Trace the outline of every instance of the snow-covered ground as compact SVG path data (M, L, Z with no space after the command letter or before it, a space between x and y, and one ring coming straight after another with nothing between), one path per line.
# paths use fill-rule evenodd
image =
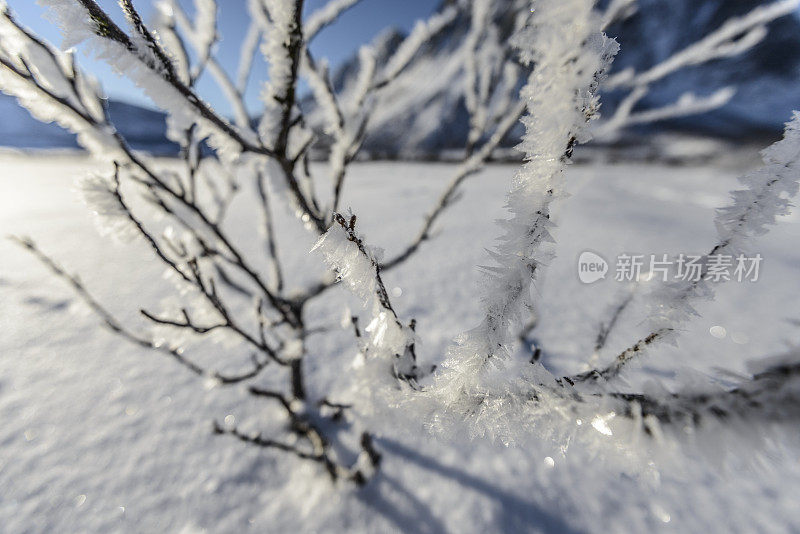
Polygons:
M245 428L275 428L264 408L241 391L209 387L171 362L126 343L101 329L93 316L73 312L73 293L22 250L3 239L0 246L0 532L460 532L641 532L653 530L704 532L797 532L800 528L800 451L797 428L777 429L762 438L744 433L725 435L725 442L655 454L662 459L649 464L621 449L550 442L533 434L510 447L478 438L469 442L385 423L379 427L377 446L385 456L380 474L363 489L332 485L316 466L210 434L210 421L232 415ZM572 166L567 175L573 195L558 213L559 255L539 287L542 315L535 335L545 349L546 364L562 372L580 371L590 358L598 324L624 287L612 277L587 287L578 281L576 261L582 250L593 250L611 261L620 253L667 254L706 252L715 236L712 208L724 203L740 168L622 165ZM138 307L159 302L170 288L143 243L123 247L96 235L90 215L71 192L73 179L96 165L80 157L4 156L0 160L0 234L29 234L49 253L81 275L87 286L118 314L135 321ZM796 340L800 225L796 212L752 248L764 258L759 282L722 285L716 301L699 305L702 316L685 328L678 347L660 347L630 374L632 388L652 378L670 386L678 370L688 367L719 376L718 368L742 373L746 361L778 353ZM441 220L439 234L409 263L385 276L401 316L418 318L424 360L438 364L452 337L478 321L481 304L473 297L487 248L498 231L492 222L503 215L502 198L516 167L494 165L468 183L463 200ZM347 201L359 215L360 226L371 243L394 251L415 234L419 218L436 198L454 168L448 164L366 163L353 166ZM313 338L308 365L312 388L346 392L339 370L350 367L355 351L349 332ZM287 222L283 234L294 250L290 271L307 278L320 270L321 258L306 254L314 240ZM643 334L641 309L632 307L601 357L609 358ZM313 325L338 326L344 294L336 289L311 311ZM255 233L240 216L244 204L236 206L230 225L243 244L257 241ZM207 347L192 357L228 361L221 347ZM686 436L687 443L709 441L702 436Z

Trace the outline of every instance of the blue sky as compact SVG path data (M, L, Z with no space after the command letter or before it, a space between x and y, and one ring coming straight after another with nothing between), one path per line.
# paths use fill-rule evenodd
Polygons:
M417 19L428 16L438 5L438 0L362 0L362 2L343 15L338 23L326 29L314 41L312 49L316 55L328 57L335 66L356 52L361 44L367 43L384 28L394 26L408 30ZM218 46L219 55L223 63L235 72L238 59L239 43L247 28L246 0L217 0L220 6L219 19L219 30L222 40ZM109 68L82 53L79 58L85 69L100 79L109 97L149 106L149 102L133 84L113 74ZM61 43L61 35L58 29L41 15L46 11L33 0L8 0L9 5L20 21L39 35L57 45ZM225 113L231 111L221 94L208 75L199 81L199 89L202 96ZM258 79L264 79L257 71L248 90L248 103L255 108L258 104ZM136 4L146 21L152 12L152 2L148 0L137 0ZM119 9L116 0L97 0L112 15L119 14ZM306 0L306 12L309 13L325 4L329 0ZM191 12L192 0L180 0ZM261 63L256 65L256 69L263 72L265 65Z

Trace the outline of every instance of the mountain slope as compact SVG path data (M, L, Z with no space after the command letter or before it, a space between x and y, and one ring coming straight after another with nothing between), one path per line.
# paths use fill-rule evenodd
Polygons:
M672 103L688 90L704 96L728 85L738 86L737 94L726 106L712 112L649 126L648 131L681 131L739 140L778 135L792 111L800 106L800 16L786 16L769 25L770 33L763 41L741 56L716 61L679 71L655 86L641 106L652 107ZM468 28L469 21L466 15L421 50L412 66L383 92L365 147L367 154L388 156L439 155L443 150L463 148L468 133L468 115L461 96L463 77L458 47ZM630 67L645 69L665 59L711 32L731 17L743 15L764 2L757 0L639 0L639 11L622 24L610 28L609 33L621 42L621 50L614 65L615 71ZM619 101L619 94L603 94L604 113L610 115ZM354 74L353 62L349 62L338 75L337 84L344 87ZM515 146L521 132L520 128L507 141L507 146ZM382 50L388 56L393 50Z
M737 87L737 93L727 106L703 115L670 122L665 126L698 131L724 137L742 137L782 131L782 124L790 118L792 110L800 107L800 16L786 16L769 24L767 37L745 54L681 70L655 86L643 104L647 106L662 105L674 101L686 91L708 94L719 88L732 85ZM617 37L623 47L614 64L617 70L630 67L640 70L658 63L718 28L729 18L744 15L761 4L769 4L772 0L639 0L640 10L632 17L608 32ZM609 106L615 103L612 95L607 95L606 102Z
M777 136L793 109L800 109L800 16L788 16L771 23L769 36L744 55L682 70L670 76L654 87L642 106L653 107L673 102L688 90L704 96L730 84L738 87L738 92L726 106L713 112L641 128L649 132L674 131L698 133L736 140ZM465 145L469 123L462 95L463 71L459 49L470 24L466 14L420 50L415 61L394 83L381 92L381 100L370 123L370 129L363 153L372 157L441 156L443 151L458 149ZM609 34L618 38L622 48L614 64L616 70L632 67L640 70L656 64L717 28L729 17L743 15L767 0L639 0L639 11L623 23L611 28ZM21 148L77 148L74 136L51 124L42 124L34 120L11 98L0 94L0 145ZM109 111L119 130L135 148L161 155L175 155L178 146L167 140L163 113L112 100L109 104ZM403 40L403 33L389 29L373 42L379 64L386 60ZM353 58L339 67L333 77L334 88L344 92L358 73L358 59ZM621 95L603 94L603 112L608 115L612 113ZM306 98L300 104L311 115L310 124L317 124L312 99ZM522 131L520 127L507 139L506 146L515 146ZM510 34L510 25L505 21L504 32ZM512 0L494 0L509 5Z

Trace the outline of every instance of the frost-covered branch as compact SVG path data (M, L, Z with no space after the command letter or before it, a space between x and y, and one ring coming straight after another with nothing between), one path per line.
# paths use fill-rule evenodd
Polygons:
M309 302L340 280L367 308L363 330L358 315L347 314L365 365L338 375L379 402L433 408L432 425L470 420L470 432L496 433L549 419L556 433L585 417L590 431L611 435L615 421L635 422L654 435L659 425L756 413L779 419L798 418L796 354L768 365L733 387L649 395L619 391L609 385L628 365L672 333L691 315L693 301L714 293L708 281L664 287L650 331L607 365L576 376L555 377L546 367L537 346L532 358L513 358L521 336L532 329L533 290L555 252L550 244L556 202L567 194L564 176L575 146L590 139L588 123L598 115L600 84L618 46L601 32L612 22L631 14L631 0L612 0L604 12L595 12L592 0L539 0L510 0L507 11L486 0L448 2L428 20L420 22L383 63L372 46L361 47L357 75L341 92L333 83L327 59L310 52L309 42L359 0L333 0L303 21L303 0L248 0L251 20L243 39L235 78L217 56L217 2L196 0L194 18L175 0L161 0L154 27L148 28L131 0L121 0L124 30L93 0L47 0L64 32L67 47L88 40L96 55L141 86L168 115L168 135L182 147L177 167L167 166L133 150L113 126L98 85L80 71L72 54L60 52L18 25L0 0L0 86L40 119L55 121L78 134L80 143L114 168L114 173L85 177L80 187L103 232L143 241L174 287L159 308L147 303L133 308L147 333L114 317L71 275L27 240L19 242L72 287L110 329L143 348L166 353L195 374L268 403L287 426L273 437L251 432L229 420L215 423L215 431L251 445L281 451L320 465L333 479L365 484L381 461L370 436L352 420L372 408L357 397L337 404L324 380L308 379L309 337L328 330L307 324ZM458 20L471 24L455 43L470 126L463 159L411 239L387 260L356 229L356 218L339 214L349 170L366 140L384 89L410 71L428 44ZM521 147L526 159L506 198L509 213L485 271L481 322L451 346L445 368L430 379L419 367L416 321L401 318L384 284L384 272L413 258L457 199L466 180L481 170L521 118L526 131ZM605 136L629 125L709 110L726 102L733 93L728 88L705 97L690 95L658 109L636 110L651 86L682 67L743 52L763 37L764 26L800 0L776 2L732 21L661 64L638 74L629 70L614 77L612 87L628 92L614 116L596 130ZM798 187L800 114L787 127L785 139L764 152L765 168L744 178L747 188L735 193L732 206L718 212L719 240L707 257L736 251L785 212ZM279 202L318 240L316 247L339 278L327 273L306 289L293 287L303 277L289 269L296 244L277 220ZM235 211L248 205L234 203L244 184L251 186L255 224L263 233L264 245L236 242L230 229ZM244 101L258 48L270 70L262 95L264 110L256 129ZM205 72L215 77L235 113L234 124L199 96L197 80ZM594 338L599 353L630 308L630 294L614 306ZM226 344L214 368L183 357L184 349L210 342ZM335 442L342 431L361 442L353 448ZM326 164L311 164L322 148L328 150ZM300 96L308 86L315 116Z
M346 467L337 461L326 436L314 421L317 416L314 411L305 406L305 396L301 378L295 373L297 359L289 362L280 358L270 348L268 352L272 361L292 367L292 396L288 397L278 394L271 395L256 386L248 389L253 396L280 398L291 423L289 429L291 433L309 444L308 451L297 444L289 444L276 440L242 433L237 428L215 423L215 432L219 434L230 434L243 441L263 447L278 449L321 464L334 480L350 480L360 485L367 481L380 462L380 454L373 448L371 436L365 432L361 438L361 452L355 464ZM227 386L249 381L255 378L268 366L270 359L259 359L255 354L251 355L252 365L250 370L237 374L226 374L201 367L186 358L182 347L153 340L148 336L138 334L116 318L89 293L77 277L70 275L53 260L40 251L29 239L15 239L18 243L30 251L58 277L68 282L79 296L103 321L106 326L115 333L144 348L166 353L195 374L209 378L219 385ZM185 308L181 311L182 317L176 320L157 316L142 309L142 315L153 323L180 329L188 329L199 335L205 335L219 329L237 329L221 302L221 298L214 288L213 282L204 283L200 277L200 272L196 262L189 262L193 266L192 273L183 277L188 281L193 276L196 283L209 288L210 298L216 300L225 322L200 327ZM159 246L139 222L134 220L128 208L119 197L121 210L136 223L140 231L162 255ZM266 347L262 326L261 343ZM161 257L166 262L171 262L167 257ZM176 264L170 263L180 272Z
M792 351L787 354L751 365L753 375L736 386L728 389L710 386L706 392L680 391L659 396L623 393L613 393L606 396L622 403L619 413L624 417L637 419L643 422L650 417L651 423L643 425L645 432L652 435L660 429L652 423L657 422L664 427L684 428L701 424L710 419L731 423L736 420L747 421L759 421L767 423L794 422L800 418L800 398L797 387L800 382L800 363L797 351Z
M390 58L380 75L374 83L374 88L382 88L390 83L409 65L420 48L427 43L430 39L452 23L456 18L460 9L458 5L451 5L425 21L418 21L408 36L403 41Z
M637 0L611 0L603 15L602 23L602 27L604 30L616 22L626 19L633 15L637 9Z
M595 339L594 352L596 356L605 346L609 337L619 323L620 318L633 301L635 296L635 290L629 290L624 296L611 310L608 316L608 320L600 325Z
M366 329L371 341L369 353L378 359L392 362L395 377L415 387L419 378L419 374L414 347L416 341L412 326L405 326L400 320L392 305L381 275L381 267L374 251L369 248L355 230L356 216L351 216L349 220L337 213L334 217L334 223L329 231L320 238L314 248L322 253L326 261L350 290L360 298L365 305L371 307L371 320ZM356 325L356 333L359 338L360 333Z
M475 144L486 120L488 100L487 95L489 84L484 82L492 77L491 64L480 65L478 51L491 50L495 42L489 39L487 35L492 18L492 3L488 0L474 0L472 4L471 23L471 29L466 39L465 48L467 55L465 74L466 83L465 92L465 104L471 120L471 125L468 140L468 149Z
M149 167L142 158L133 153L127 143L113 127L99 96L99 91L88 78L78 70L71 55L62 54L34 37L16 24L6 8L0 21L3 31L0 42L2 49L2 73L3 90L18 97L21 103L37 116L47 120L56 119L63 125L78 134L79 141L98 155L136 167L143 173L144 177L134 178L151 190L166 194L190 210L229 248L230 240L222 234L218 226L191 198L180 182L172 184ZM39 65L36 76L27 66L30 61L34 61ZM176 214L158 199L163 209L170 211L169 215Z
M380 464L381 456L374 447L371 436L367 433L362 434L361 445L361 453L353 466L346 466L340 463L334 458L332 450L317 428L297 416L293 416L291 419L292 433L301 438L307 443L307 448L265 437L260 433L245 433L235 426L225 425L215 421L213 427L215 433L221 435L229 435L245 443L264 448L275 449L293 454L301 459L313 461L324 467L326 471L334 482L341 480L350 481L359 486L365 485Z
M486 365L492 359L504 360L517 340L525 315L532 307L530 289L534 279L554 254L544 246L552 240L550 213L552 202L563 195L562 173L576 143L587 139L586 124L597 108L596 90L599 80L619 47L600 32L600 20L589 1L577 0L558 4L543 2L536 5L530 25L517 38L525 60L535 66L523 93L528 113L523 120L527 130L521 147L526 153L526 164L517 176L512 190L506 198L511 217L503 222L504 233L496 250L491 254L495 265L484 269L487 273L483 299L486 314L480 325L461 336L449 355L448 372L438 375L435 391L449 403L473 406L475 395L481 396L480 382Z
M206 65L211 61L215 61L213 55L213 48L218 39L217 28L217 12L218 8L215 0L194 0L195 20L191 21L185 11L177 0L165 0L161 3L165 7L164 11L176 20L178 26L191 43L198 57L197 65L192 71L191 78L194 82L200 77Z
M654 328L650 334L620 354L608 367L572 378L577 381L603 379L608 380L617 376L627 364L657 342L665 339L684 323L696 315L692 302L701 299L709 300L713 298L716 284L725 279L713 280L709 272L713 258L725 254L736 254L741 252L753 238L767 233L768 227L776 224L779 216L788 214L792 199L800 187L800 112L795 112L793 118L786 126L783 139L762 151L763 167L740 178L746 189L731 192L733 202L728 206L718 209L715 221L720 239L698 263L700 268L699 275L693 279L666 284L655 290L652 296L652 312L649 319Z
M466 180L481 170L496 149L514 126L516 126L526 110L526 104L522 102L516 102L514 107L508 111L503 120L497 127L491 138L478 149L471 154L458 168L433 208L425 218L416 238L399 253L381 265L383 269L388 270L397 266L408 260L430 236L435 223L447 209L457 200L459 189Z
M496 26L497 11L483 0L476 0L472 5L471 28L463 46L466 68L465 101L471 124L463 161L433 207L426 216L416 237L397 254L382 264L383 270L391 269L405 262L417 252L422 243L430 239L434 224L458 198L458 190L468 178L478 173L517 124L525 111L527 105L519 99L517 84L520 70L514 46L509 42L502 42ZM518 30L524 25L527 18L527 1L514 3L515 26ZM486 42L487 34L491 34L492 44ZM479 54L478 47L487 52ZM367 86L362 81L356 86Z
M702 98L688 93L673 103L656 109L634 112L636 105L647 96L653 85L681 69L718 59L737 56L747 51L763 40L767 33L766 25L779 18L794 13L800 4L800 0L780 0L756 8L746 15L729 19L716 30L657 64L640 73L631 68L619 72L609 77L604 84L604 89L628 91L611 118L600 123L594 133L600 139L612 140L626 127L707 112L721 107L728 103L735 93L735 87L726 87Z
M127 233L133 233L143 238L161 261L186 284L199 294L209 307L219 317L218 324L200 327L191 320L185 307L180 311L185 323L158 318L142 309L143 316L158 324L169 324L173 326L190 329L198 334L206 334L218 329L227 329L264 354L266 358L271 359L282 365L288 364L278 356L277 349L271 346L263 336L263 329L260 339L249 334L232 315L217 289L213 278L203 276L198 257L189 255L185 245L176 254L184 260L182 264L170 257L169 247L161 244L156 238L134 214L131 208L124 198L120 188L120 174L118 166L110 182L98 176L85 180L83 188L89 204L99 210L99 214L117 226L126 225L131 228ZM215 251L208 246L199 235L194 234L206 256L216 255ZM168 216L172 211L163 203L159 205ZM217 265L217 273L222 275L225 271ZM261 313L261 305L256 312ZM171 243L165 238L165 243Z
M630 70L625 70L609 77L605 84L606 89L631 88L650 85L685 67L705 63L711 60L739 55L751 48L763 39L766 35L765 25L783 16L793 13L800 5L800 0L780 0L756 8L746 15L729 19L720 28L696 42L676 53L664 61L640 73Z
M284 287L284 279L283 270L279 256L276 238L276 233L273 222L273 211L271 207L271 202L266 181L261 173L258 173L255 178L256 185L261 203L263 220L263 225L267 252L271 261L270 264L275 287L278 292L282 292Z
M199 59L190 76L190 86L199 78L205 68L209 71L232 107L234 112L236 125L243 130L252 132L250 125L250 116L244 101L244 90L237 85L212 53L213 46L217 39L216 4L211 0L199 0L195 1L196 19L193 24L180 4L174 0L168 0L163 3L161 8L163 24L176 26L187 38ZM246 63L244 58L252 58L253 53L244 48L241 56L243 60L240 70L240 81L243 76L245 88L252 62ZM249 35L242 47L255 47L260 36L260 32L256 32L254 37Z
M301 17L303 5L303 0L284 1L278 0L263 0L270 17L271 26L265 37L266 41L264 48L265 54L270 64L269 81L263 93L265 108L259 128L262 139L278 153L285 156L288 148L289 131L296 98L296 86L303 47L302 22Z
M238 93L244 95L247 89L248 82L252 73L254 61L257 51L257 49L262 37L262 32L260 27L256 21L251 22L246 35L242 43L239 67L237 71L236 86Z
M332 96L332 89L329 84L320 83L324 78L319 81L312 81L311 85L320 96L317 100L322 107L329 127L328 133L333 134L334 140L330 150L329 161L334 189L334 198L330 213L332 217L338 210L343 191L347 165L355 159L367 135L370 120L377 102L376 93L391 84L411 62L420 48L453 23L461 9L459 5L452 5L435 14L427 20L418 22L410 34L403 40L382 69L378 70L373 51L370 47L362 47L359 52L360 68L358 78L348 106L349 116L343 116L343 106L335 106L336 98Z
M80 142L93 154L118 153L119 137L110 123L104 105L101 90L96 81L82 73L77 67L73 54L60 52L36 37L17 23L6 5L2 3L0 9L0 87L4 92L13 96L38 119L47 122L53 121L76 134Z
M78 277L70 274L59 264L39 249L37 245L29 238L11 237L12 240L30 252L57 277L68 283L82 301L99 317L110 331L142 347L166 353L183 366L196 375L205 375L206 371L183 356L181 349L158 344L152 340L131 330L115 317L91 295Z
M97 214L103 231L124 238L142 238L166 270L177 291L162 310L141 309L139 314L157 342L135 334L81 290L76 278L66 277L110 328L146 348L167 351L191 370L222 386L249 382L268 372L285 378L292 432L312 449L283 449L323 464L333 476L363 483L380 461L367 433L362 434L361 459L351 468L338 463L321 428L311 423L330 404L314 402L304 376L305 340L314 331L305 326L304 307L310 297L286 294L270 204L270 189L284 183L300 219L321 232L327 228L326 218L316 199L307 151L314 139L296 102L299 77L304 75L315 90L315 98L338 116L331 131L338 147L330 159L337 204L347 166L353 161L366 135L376 92L407 66L418 48L455 18L453 9L418 27L402 50L409 57L395 59L389 78L378 79L379 68L371 49L363 49L359 88L346 102L333 91L325 61L313 58L304 39L301 1L250 1L255 17L243 46L238 78L235 83L215 56L217 5L211 0L198 0L193 21L177 2L160 2L154 31L146 25L131 0L120 4L129 26L126 32L93 0L46 0L70 46L89 40L96 55L142 87L158 106L168 112L169 137L181 144L182 170L160 170L145 155L134 153L108 117L99 88L78 70L72 55L61 53L17 25L3 2L0 23L0 59L2 63L2 87L43 120L55 119L78 134L82 144L116 167L113 176L93 176L83 181L84 197ZM224 230L225 216L238 189L237 176L252 177L258 188L264 221L269 279L263 277L260 263L253 262ZM382 348L397 326L405 338L401 349L390 355L394 377L415 386L418 379L412 320L408 327L399 323L381 281L380 312L367 329ZM202 368L182 357L185 344L222 339L248 349L249 366L232 373ZM266 108L257 135L251 128L244 97L255 48L263 36L266 45L261 48L270 67L270 83L264 92ZM196 93L195 82L207 68L218 81L235 111L237 127L230 124ZM306 36L310 38L356 2L335 2L311 18ZM279 449L280 440L258 438L250 443ZM240 305L243 298L257 301L253 315ZM126 195L138 196L141 204L128 202ZM228 432L245 441L245 435L236 429ZM375 277L380 281L379 264L373 263ZM306 407L297 413L298 402Z
M622 130L627 127L700 114L723 107L735 96L736 90L732 87L726 87L706 96L699 97L692 93L684 93L676 102L667 105L638 112L633 112L634 108L648 93L648 87L637 87L622 100L611 117L599 124L593 133L600 139L611 139Z
M330 0L325 6L311 14L305 22L304 37L306 44L310 43L321 30L333 23L346 11L358 4L362 0Z
M65 45L75 45L87 40L95 46L96 54L111 65L120 74L129 76L144 90L154 103L167 112L173 119L172 125L181 131L187 129L194 116L214 147L229 155L244 151L268 155L273 153L232 126L199 97L180 78L168 55L139 18L132 15L128 17L135 32L133 37L122 31L94 0L42 0L49 7L65 33ZM136 12L128 9L129 14Z

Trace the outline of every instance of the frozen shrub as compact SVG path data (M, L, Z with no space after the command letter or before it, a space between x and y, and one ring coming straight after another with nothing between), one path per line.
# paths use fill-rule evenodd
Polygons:
M220 387L244 384L249 395L273 404L286 422L284 435L266 436L220 422L213 429L252 445L282 451L316 463L334 479L365 483L381 461L368 429L357 429L356 450L342 456L327 429L341 420L350 407L306 386L307 305L340 281L365 304L368 322L348 321L366 363L357 375L371 409L410 410L434 427L461 428L511 441L520 430L533 426L561 439L578 431L612 436L614 425L623 424L652 437L663 434L663 426L737 417L781 421L798 417L800 360L795 352L766 364L748 379L728 389L650 394L620 390L617 379L630 361L642 357L650 346L670 337L692 314L692 301L712 296L712 286L704 281L660 288L651 334L633 344L607 365L576 376L554 376L539 360L519 357L518 341L537 305L530 289L555 253L552 207L565 199L565 172L574 151L594 134L611 137L625 126L707 110L726 103L732 88L703 99L689 95L664 108L633 113L634 106L666 75L688 66L741 53L764 37L766 23L795 9L798 0L777 1L724 24L716 31L647 71L606 74L619 46L602 32L612 22L629 14L634 0L614 0L601 12L591 0L449 1L427 21L420 21L384 62L368 44L359 50L359 73L343 92L334 90L326 59L315 57L309 46L315 36L359 0L333 0L303 20L303 0L248 0L251 25L244 36L235 78L215 55L218 7L213 0L195 0L194 18L175 0L160 0L153 25L144 23L132 0L119 0L127 25L123 29L93 0L41 0L65 35L65 48L84 43L93 54L136 83L168 116L168 136L181 145L180 170L164 170L145 155L133 152L108 115L100 85L81 71L72 52L61 52L20 26L4 2L0 5L0 86L42 121L55 121L73 132L92 155L110 163L108 174L86 177L79 185L103 232L146 242L176 288L161 310L141 310L141 324L121 323L77 279L25 237L17 240L72 286L112 331L146 349L161 352L203 379ZM349 166L357 158L383 90L406 71L428 41L460 19L471 25L463 38L464 100L471 120L464 158L414 237L396 256L386 258L358 232L356 215L339 212ZM508 216L485 273L482 322L457 338L442 369L426 369L418 363L415 318L398 316L381 277L420 251L442 213L455 202L466 179L478 172L520 119L526 130L520 149L526 157L506 198ZM792 117L783 140L764 151L764 167L742 179L746 189L734 193L732 205L718 212L719 240L702 263L705 275L712 255L739 250L787 210L800 178L800 115ZM317 239L315 259L324 259L334 272L303 288L288 288L282 256L290 251L277 236L271 212L275 203L290 206L299 223ZM254 259L226 228L228 209L246 179L257 193L264 254ZM192 343L221 342L242 358L240 371L229 375L192 359ZM259 50L270 68L261 93L263 111L256 121L244 98ZM196 82L207 71L217 83L233 109L233 122L211 107L197 92ZM612 117L596 122L604 86L630 91ZM329 139L323 176L315 176L310 152L321 135ZM310 88L318 129L312 126L297 97L301 80ZM630 299L614 309L598 339L599 348ZM265 374L281 387L265 388L258 383Z

